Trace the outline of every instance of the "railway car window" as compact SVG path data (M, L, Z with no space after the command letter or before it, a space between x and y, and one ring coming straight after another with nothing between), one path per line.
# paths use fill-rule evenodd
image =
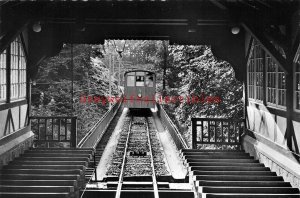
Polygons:
M135 76L127 76L127 86L130 87L134 87L135 85Z
M153 75L152 74L148 74L146 75L146 79L145 83L147 87L153 87Z
M136 76L136 86L144 86L144 76Z

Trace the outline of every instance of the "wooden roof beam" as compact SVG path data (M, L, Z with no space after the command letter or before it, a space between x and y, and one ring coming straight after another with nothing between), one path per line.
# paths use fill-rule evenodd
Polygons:
M210 0L210 2L222 10L228 10L228 8L223 4L217 0Z
M244 22L242 25L245 29L247 31L252 35L252 37L256 39L262 46L267 52L277 63L286 74L290 74L290 70L292 66L287 64L287 61L277 50L264 35L263 32L256 27L251 26L251 25Z

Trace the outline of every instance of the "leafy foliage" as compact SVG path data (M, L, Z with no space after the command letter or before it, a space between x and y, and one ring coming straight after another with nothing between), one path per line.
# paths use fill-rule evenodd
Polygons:
M212 53L210 47L206 46L182 46L169 46L169 57L168 64L172 64L172 67L168 67L167 76L168 87L167 90L168 95L173 95L189 97L197 96L205 98L219 98L221 101L206 101L195 103L184 100L175 104L169 103L167 108L169 113L176 121L178 126L186 130L184 134L190 143L190 132L187 131L192 117L212 117L235 118L241 118L243 115L243 109L242 94L243 88L241 83L235 79L233 68L226 61L217 60Z
M45 60L39 65L39 70L36 79L36 86L32 86L32 114L42 116L54 116L73 115L78 117L78 139L79 141L102 116L108 109L108 102L105 106L101 103L84 103L80 102L80 97L83 96L103 95L107 96L109 83L108 79L109 68L104 64L105 60L102 55L97 56L97 49L93 49L93 46L89 45L74 45L73 50L73 57L74 97L72 100L72 62L71 45L65 45L59 55ZM116 81L114 80L112 87L112 95L118 95Z
M168 45L166 41L126 41L122 59L124 62L129 61L133 66L154 71L157 75L157 91L162 92L169 96L182 96L185 98L195 96L207 98L210 97L217 97L221 100L218 102L206 102L190 103L185 100L181 102L169 103L164 105L168 113L180 129L188 141L191 142L190 121L192 117L212 117L241 118L243 115L242 93L243 89L242 84L236 80L233 68L225 61L219 60L214 57L209 46ZM72 100L71 83L72 75L71 71L72 67L71 46L66 44L59 55L46 60L41 64L37 78L37 86L33 87L32 95L33 114L40 115L77 115L79 119L80 139L103 114L109 108L100 104L83 104L79 102L80 96L85 94L94 95L108 95L108 75L109 77L108 58L109 54L115 51L115 44L122 41L112 41L108 40L102 45L74 45L73 51L74 71L74 106L72 110ZM117 95L117 79L113 76L113 95ZM162 80L166 79L166 89L163 91ZM118 71L114 76L119 76Z

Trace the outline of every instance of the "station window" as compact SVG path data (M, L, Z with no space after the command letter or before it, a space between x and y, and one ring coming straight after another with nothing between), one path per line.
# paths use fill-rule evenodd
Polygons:
M268 55L266 56L267 72L267 80L266 78L267 86L267 103L271 105L277 106L279 107L286 106L286 77L284 72L274 60Z
M135 85L135 76L127 76L127 86L130 87L134 87Z
M10 47L11 67L10 69L11 73L10 81L11 83L11 99L18 99L25 98L26 96L26 61L20 37L17 38L17 39L12 42Z
M248 97L256 101L262 101L263 99L263 80L264 74L263 76L264 60L264 52L260 45L256 42L254 40L252 47L252 51L248 64Z
M7 70L6 59L6 49L0 56L0 102L6 101L7 89L7 83L6 74Z
M263 99L263 80L264 74L263 76L264 60L264 54L263 50L260 45L257 44L255 47L255 52L256 70L256 99L262 101Z

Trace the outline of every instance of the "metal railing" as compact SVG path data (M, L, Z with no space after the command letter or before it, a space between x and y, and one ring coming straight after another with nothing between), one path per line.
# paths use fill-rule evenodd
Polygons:
M212 118L192 118L192 148L195 149L200 145L212 145L219 146L222 150L223 146L235 146L240 149L241 145L241 137L245 132L245 119L234 119Z
M106 112L102 117L89 131L78 144L79 149L80 148L93 148L94 150L93 161L94 159L93 167L94 169L92 175L95 175L94 176L94 181L92 176L91 177L87 183L88 183L92 181L96 182L98 181L97 176L97 172L96 153L96 147L107 129L113 119L119 110L119 109L122 104L121 102L116 102L111 108L111 109Z
M95 149L98 143L101 139L106 130L110 124L115 115L118 111L122 103L120 102L116 102L111 108L111 109L106 112L102 117L89 131L78 144L78 147L81 148L93 148Z
M64 146L68 143L70 147L76 147L77 143L77 117L71 116L32 116L31 118L30 116L31 128L35 135L34 143L35 141L35 146L53 147L60 146ZM63 145L59 145L56 143L64 143Z
M174 124L166 112L161 105L157 103L158 112L158 116L159 116L164 125L167 129L172 137L173 141L175 142L176 146L179 150L188 148L188 146L175 124Z

